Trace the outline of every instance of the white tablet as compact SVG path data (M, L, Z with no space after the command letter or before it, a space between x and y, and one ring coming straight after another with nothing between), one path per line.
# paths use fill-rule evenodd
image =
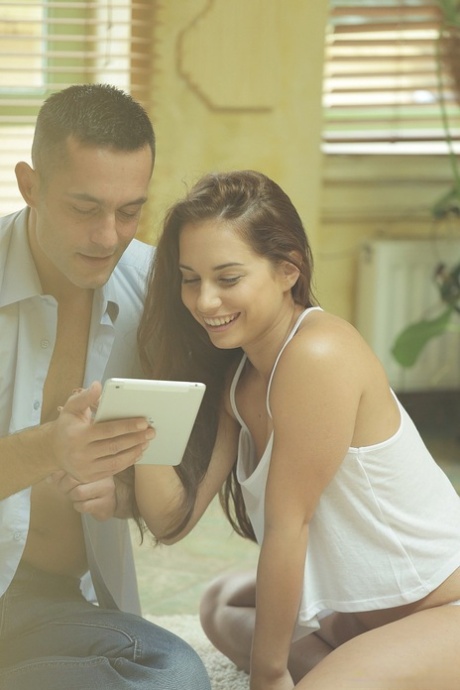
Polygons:
M113 378L106 380L95 417L95 422L134 417L146 417L157 434L136 464L178 465L182 460L205 390L204 383L133 379Z

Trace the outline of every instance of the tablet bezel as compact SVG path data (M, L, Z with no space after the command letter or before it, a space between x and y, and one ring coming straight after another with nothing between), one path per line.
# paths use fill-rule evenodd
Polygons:
M182 460L205 390L205 384L197 382L170 381L118 378L111 378L105 382L95 418L95 422L136 417L145 417L156 431L156 435L136 464L178 465Z

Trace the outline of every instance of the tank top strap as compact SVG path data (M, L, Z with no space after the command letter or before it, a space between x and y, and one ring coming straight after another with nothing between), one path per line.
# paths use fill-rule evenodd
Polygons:
M282 354L285 348L292 339L296 333L305 316L313 311L317 310L322 311L322 308L318 306L314 306L306 309L300 314L295 323L291 331L286 339L277 356L270 375L269 382L267 387L266 402L266 409L271 419L272 417L269 401L271 386L273 378L277 365Z
M269 416L272 417L269 402L269 396L274 373L279 360L285 348L295 334L306 315L313 311L318 310L322 311L322 307L317 306L306 308L301 314L300 314L286 340L276 358L270 377L267 389L266 406ZM232 410L240 424L244 427L244 423L239 413L236 405L235 394L236 388L248 356L244 354L238 366L233 378L230 388L230 402Z
M235 393L237 384L241 375L243 369L247 359L247 355L244 353L242 358L233 377L230 389L230 402L232 410L241 426L244 426L244 422L240 416L236 404Z

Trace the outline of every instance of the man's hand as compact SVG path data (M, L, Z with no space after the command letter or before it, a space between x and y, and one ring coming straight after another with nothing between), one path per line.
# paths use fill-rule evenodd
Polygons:
M59 417L47 426L47 435L51 450L58 466L80 484L92 484L102 479L109 478L131 466L140 458L148 443L155 435L154 430L150 428L146 419L139 418L93 423L92 413L97 407L101 392L101 384L95 381L89 388L74 393L60 410Z
M77 512L89 514L99 521L104 521L113 517L118 517L117 513L118 505L116 486L115 481L113 477L109 477L89 483L85 484L80 483L70 475L63 471L55 473L48 478L48 481L54 483L57 488L68 497ZM125 514L119 517L127 517Z
M124 473L86 484L80 483L71 476L63 471L56 472L48 476L46 481L55 485L73 504L74 509L78 512L90 514L99 521L104 521L113 517L123 519L134 518L142 532L142 529L134 495L134 475L129 467Z

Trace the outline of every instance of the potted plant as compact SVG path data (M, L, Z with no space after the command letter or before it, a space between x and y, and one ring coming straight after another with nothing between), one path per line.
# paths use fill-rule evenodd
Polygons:
M436 42L436 57L439 101L453 180L452 188L432 206L432 214L436 221L452 214L460 218L460 172L456 155L453 147L444 95L443 73L442 66L446 63L451 74L458 102L460 99L460 0L437 0L441 18L438 38ZM392 355L401 366L408 367L413 365L428 342L433 338L439 336L448 331L460 332L460 324L455 322L454 317L460 313L460 262L451 268L441 263L435 268L433 279L438 286L440 298L439 314L431 319L423 319L406 327L397 337L392 348Z

